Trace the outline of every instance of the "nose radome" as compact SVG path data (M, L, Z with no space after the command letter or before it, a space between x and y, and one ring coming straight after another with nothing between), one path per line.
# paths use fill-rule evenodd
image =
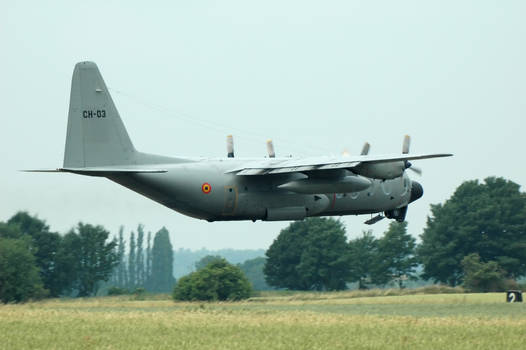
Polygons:
M416 181L412 181L411 189L410 202L414 202L415 201L423 196L423 188L421 184Z

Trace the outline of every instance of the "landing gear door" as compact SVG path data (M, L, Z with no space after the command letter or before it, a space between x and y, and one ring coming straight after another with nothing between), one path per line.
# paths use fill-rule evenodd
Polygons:
M223 212L224 215L234 215L237 205L238 194L237 189L235 186L225 186L225 200Z

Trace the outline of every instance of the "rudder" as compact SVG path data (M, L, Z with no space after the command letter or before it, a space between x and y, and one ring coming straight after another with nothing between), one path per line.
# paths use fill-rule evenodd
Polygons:
M76 64L73 74L71 90L66 141L64 159L64 168L76 168L115 165L127 165L135 163L136 151L132 143L96 64L92 62L81 62Z

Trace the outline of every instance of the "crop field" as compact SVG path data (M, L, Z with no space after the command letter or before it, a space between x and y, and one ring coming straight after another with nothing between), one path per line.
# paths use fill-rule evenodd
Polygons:
M0 349L284 349L523 349L526 343L526 306L521 303L507 304L504 293L492 294L426 294L372 297L351 292L330 293L268 294L242 302L228 303L176 303L168 299L136 300L132 297L111 297L80 299L48 300L17 305L0 305Z

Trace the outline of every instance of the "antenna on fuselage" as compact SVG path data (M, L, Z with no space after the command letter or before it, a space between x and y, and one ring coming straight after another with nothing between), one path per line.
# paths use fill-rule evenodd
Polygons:
M227 138L227 157L230 158L234 158L234 150L233 141L233 137L232 135L228 135Z
M267 150L269 158L275 158L275 153L273 143L271 139L269 139L266 144L267 146Z

